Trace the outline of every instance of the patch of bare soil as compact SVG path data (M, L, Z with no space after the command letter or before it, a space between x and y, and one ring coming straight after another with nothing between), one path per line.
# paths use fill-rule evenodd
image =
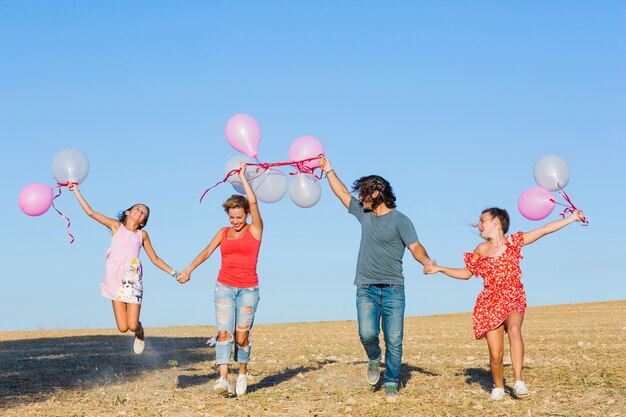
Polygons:
M95 330L0 332L0 416L16 416L344 416L626 416L626 301L606 302L528 308L523 328L526 351L524 374L532 395L516 400L512 395L513 376L507 349L505 355L506 399L496 402L488 400L491 386L486 342L473 340L470 313L406 318L400 397L397 402L388 402L380 389L371 390L365 379L366 357L358 339L356 321L268 325L256 325L253 331L253 347L248 395L237 398L218 398L211 391L217 375L214 363L214 350L204 344L214 332L214 327L146 328L146 351L140 356L132 354L133 337L120 335L114 330ZM234 384L237 367L234 363L230 380Z

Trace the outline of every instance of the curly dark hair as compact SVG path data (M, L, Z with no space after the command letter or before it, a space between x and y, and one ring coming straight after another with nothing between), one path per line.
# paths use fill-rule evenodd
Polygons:
M125 225L126 225L127 216L126 213L131 210L135 207L139 205L145 206L146 210L146 216L144 220L143 224L139 225L138 230L140 230L144 228L147 224L150 213L150 208L146 205L142 203L138 203L133 205L127 209L123 211L119 212L117 217L120 222Z
M373 210L382 203L388 208L392 209L396 207L396 198L392 188L389 182L380 176L376 175L370 175L359 178L352 185L352 192L358 192L362 201L371 199L371 204ZM378 192L377 196L373 198L374 192Z
M244 195L233 194L222 206L227 214L231 208L242 208L246 214L250 212L250 205L248 200Z
M491 207L486 209L482 211L481 215L486 213L490 214L492 218L496 218L499 220L504 234L508 232L510 224L510 218L508 212L504 209L499 208L495 207Z

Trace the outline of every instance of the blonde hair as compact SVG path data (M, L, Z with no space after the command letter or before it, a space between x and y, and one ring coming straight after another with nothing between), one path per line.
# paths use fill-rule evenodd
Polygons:
M246 214L250 212L250 206L248 200L245 196L235 194L226 200L226 202L222 205L226 213L229 213L229 210L235 208L242 208Z

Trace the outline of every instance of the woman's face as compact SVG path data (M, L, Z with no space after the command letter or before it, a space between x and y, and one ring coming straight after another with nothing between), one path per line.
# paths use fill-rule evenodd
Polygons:
M127 217L132 218L137 221L138 224L143 224L148 214L148 212L147 207L141 204L136 204L138 205L133 206L130 210L126 212Z
M241 231L246 224L247 214L243 208L230 208L228 212L229 220L235 231Z
M480 218L478 228L480 232L480 236L484 238L488 238L494 235L497 231L500 224L498 220L488 213L483 213Z

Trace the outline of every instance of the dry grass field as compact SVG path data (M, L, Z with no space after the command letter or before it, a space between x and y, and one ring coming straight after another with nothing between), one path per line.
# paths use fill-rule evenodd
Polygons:
M473 340L470 313L406 318L401 395L397 402L387 402L381 390L372 390L364 379L366 358L358 339L356 321L255 326L248 396L237 398L216 398L211 390L216 374L213 349L204 345L215 329L210 327L147 328L146 352L139 357L132 353L132 337L120 335L112 329L96 330L0 332L0 416L318 416L626 416L626 301L608 302L528 308L523 330L526 346L525 379L533 395L523 399L511 397L512 373L509 359L505 358L506 400L492 402L487 397L491 387L486 342Z

